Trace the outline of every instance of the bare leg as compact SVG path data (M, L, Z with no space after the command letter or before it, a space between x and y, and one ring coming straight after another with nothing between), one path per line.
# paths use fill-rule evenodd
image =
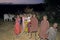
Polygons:
M39 40L46 40L48 39L42 38Z
M39 39L42 40L46 40L44 39Z
M37 40L36 37L37 36L35 31L35 40Z
M17 40L19 37L19 35L16 35Z
M30 33L30 40L32 37L32 33Z

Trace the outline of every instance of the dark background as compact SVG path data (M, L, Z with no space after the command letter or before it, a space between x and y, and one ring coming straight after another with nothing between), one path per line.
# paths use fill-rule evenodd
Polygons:
M28 7L35 9L33 10L38 12L44 12L44 14L47 14L50 20L52 21L56 21L56 22L60 23L60 0L45 0L45 3L35 4L0 4L0 18L3 18L3 14L7 13L16 14L21 13L19 14L23 13L25 8ZM53 13L51 12L55 12L55 16ZM54 20L52 19L50 19L50 18L54 18ZM49 11L49 15L48 13ZM43 13L39 13L41 14ZM51 16L52 16L53 17L51 17Z

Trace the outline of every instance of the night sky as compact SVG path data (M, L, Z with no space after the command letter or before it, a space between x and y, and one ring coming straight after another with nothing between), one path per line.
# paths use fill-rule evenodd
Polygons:
M3 14L7 13L11 13L16 14L14 13L24 12L24 9L27 7L33 8L35 12L36 11L41 11L39 10L43 11L45 9L41 6L44 6L40 4L45 2L43 1L45 0L0 0L0 18L1 18ZM18 12L18 10L19 10L19 11Z
M0 19L1 17L4 13L14 13L12 14L17 13L18 13L18 9L20 13L22 11L23 13L23 10L27 7L33 8L35 12L36 11L45 11L45 6L49 5L55 7L56 5L56 8L58 4L59 6L60 4L59 5L60 1L58 0L32 0L34 1L30 0L31 1L27 0L23 1L25 0L20 1L22 0L18 1L20 0L8 0L10 1L5 0L1 1L3 0L0 0ZM44 3L44 1L45 1L45 2ZM31 4L31 2L32 2L32 3Z
M44 11L46 9L42 6L47 6L45 4L41 5L43 4L0 4L0 17L4 14L6 13L17 14L15 13L19 14L17 13L22 12L23 13L25 8L28 7L33 8L35 12L36 11Z
M48 3L48 5L55 6L60 5L60 0L45 0L46 3Z

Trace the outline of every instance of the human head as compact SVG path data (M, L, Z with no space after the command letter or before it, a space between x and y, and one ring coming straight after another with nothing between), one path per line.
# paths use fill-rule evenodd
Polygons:
M47 16L45 14L43 17L43 20L47 20Z
M54 23L53 26L55 28L57 28L58 24L56 23Z
M35 14L31 15L34 17L35 17Z
M17 18L19 18L19 15L17 15Z

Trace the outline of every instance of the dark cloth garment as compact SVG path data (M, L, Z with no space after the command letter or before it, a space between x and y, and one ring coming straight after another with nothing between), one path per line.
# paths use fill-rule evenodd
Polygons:
M29 22L28 25L28 34L30 32L31 22Z
M22 17L20 17L21 18L20 21L21 26L22 24Z

